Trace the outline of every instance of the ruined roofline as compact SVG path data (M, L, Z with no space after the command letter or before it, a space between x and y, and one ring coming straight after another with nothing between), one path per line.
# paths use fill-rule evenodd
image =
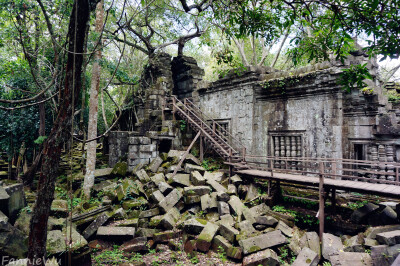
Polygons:
M351 65L367 63L367 66L372 76L377 77L377 73L378 65L375 60L370 60L364 56L354 56L350 55L343 63L337 60L326 61L307 66L297 69L285 71L281 71L270 67L250 66L245 69L244 71L239 69L232 70L227 76L216 81L208 84L208 86L201 88L200 93L206 93L220 90L231 89L238 89L249 84L257 80L262 82L271 81L277 79L283 80L287 78L302 77L311 74L317 74L322 72L328 70L333 74L341 73L343 69Z

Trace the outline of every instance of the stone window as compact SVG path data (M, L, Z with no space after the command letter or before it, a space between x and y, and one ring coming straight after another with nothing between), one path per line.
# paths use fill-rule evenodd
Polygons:
M220 122L216 122L218 123L217 130L219 130L224 136L228 137L229 127L229 121L218 121Z
M276 157L302 157L302 140L301 135L273 135L272 138L272 146L273 150L272 155Z

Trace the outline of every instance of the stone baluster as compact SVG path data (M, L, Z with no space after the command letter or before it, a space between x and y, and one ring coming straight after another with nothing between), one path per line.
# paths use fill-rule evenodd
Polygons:
M302 157L301 139L301 136L297 136L296 139L296 147L297 145L296 150L296 157ZM299 164L301 167L302 162L298 162L298 166ZM300 169L301 171L301 168Z
M394 162L393 146L391 145L386 145L386 159L389 164L387 166L387 170L388 174L387 179L391 181L393 181L395 180L394 173L394 168L393 164L390 164Z
M373 162L377 162L378 160L378 150L376 145L371 145L370 149L371 153L371 161ZM370 178L373 179L377 179L377 175L375 174L371 174ZM372 166L372 167L371 171L372 170L376 172L377 170L377 166Z
M275 150L274 155L275 157L279 157L280 155L280 150L279 137L275 136L273 137L274 143L274 152ZM280 162L278 160L274 160L274 167L276 168L280 168Z
M297 146L296 145L296 138L297 137L293 136L291 138L290 136L291 144L291 157L295 158L297 154L296 151ZM296 161L292 161L291 163L293 171L294 170L296 170L296 166L297 162Z
M285 149L285 138L286 137L282 136L280 138L280 155L281 157L285 157L286 156ZM282 160L280 161L281 167L279 168L284 168L285 164L286 163Z
M385 161L386 163L386 152L385 147L384 145L380 145L378 146L378 150L379 162L380 162L379 166L379 170L382 172L384 172L386 168ZM380 174L379 177L379 179L386 179L386 175L382 174Z

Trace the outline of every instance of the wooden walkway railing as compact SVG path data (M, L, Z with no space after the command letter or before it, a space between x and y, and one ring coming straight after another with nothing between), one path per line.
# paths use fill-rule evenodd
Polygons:
M394 162L385 162L347 159L325 158L286 157L259 156L249 155L245 155L246 167L242 167L242 169L254 169L270 171L272 175L275 173L282 173L303 175L310 176L318 176L322 173L325 178L329 178L337 180L345 180L360 181L385 184L400 185L400 163Z

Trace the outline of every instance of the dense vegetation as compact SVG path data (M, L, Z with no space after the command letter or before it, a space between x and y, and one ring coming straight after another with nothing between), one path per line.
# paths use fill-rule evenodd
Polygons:
M54 185L61 149L66 141L72 141L72 134L83 135L87 130L89 99L88 95L94 63L94 52L102 46L98 130L98 136L107 131L113 120L115 111L125 102L124 97L137 89L140 74L148 59L158 52L165 51L175 56L183 54L195 57L206 70L206 79L213 80L233 68L242 68L250 65L269 66L281 69L288 69L329 59L343 60L358 49L356 41L366 43L362 51L372 57L397 59L399 55L400 23L400 7L398 1L380 0L329 0L325 1L247 0L242 1L220 0L173 1L169 0L104 1L105 22L100 33L94 30L96 15L94 11L99 1L64 0L8 1L2 0L0 6L0 151L6 152L9 161L17 156L23 144L27 148L26 159L32 167L26 182L31 184L33 173L42 167L38 186L50 193L37 200L42 207L41 217L47 217L54 190ZM347 70L343 85L349 87L363 87L363 78L369 78L365 64ZM45 252L45 237L34 243L36 229L48 223L42 221L31 225L31 240L35 245L28 256L39 256ZM399 67L388 71L392 77Z

